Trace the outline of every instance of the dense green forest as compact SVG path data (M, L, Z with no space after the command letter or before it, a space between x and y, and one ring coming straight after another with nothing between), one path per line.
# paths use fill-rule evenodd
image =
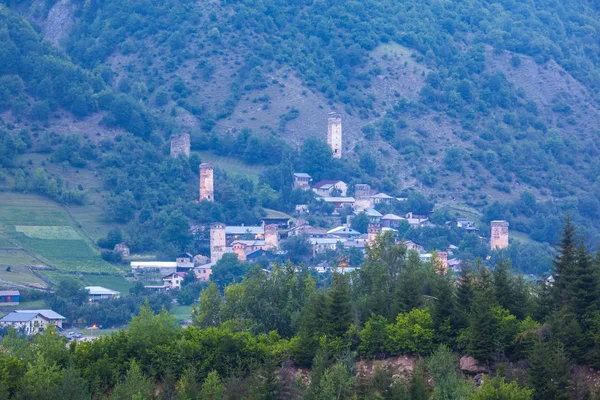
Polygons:
M192 326L181 328L166 310L156 314L147 302L124 330L92 341L65 345L65 339L51 330L27 340L11 329L3 338L0 359L0 394L6 399L74 399L97 398L126 399L273 399L277 398L342 399L595 399L599 389L585 382L586 367L599 368L598 305L600 298L600 259L588 250L569 219L561 232L560 250L555 258L552 279L529 285L506 264L498 263L492 271L475 263L456 279L444 272L437 259L424 264L402 244L395 244L387 234L378 237L361 269L349 274L333 273L329 282L317 282L311 270L290 265L275 266L268 275L259 267L248 272L243 280L225 281L223 270L203 292L194 308ZM406 355L412 364L408 372L399 373L390 365L373 369L370 374L358 373L359 365ZM457 356L465 353L482 362L483 379L478 383L457 369ZM62 295L69 295L69 285L62 288Z
M0 53L7 62L0 67L0 183L3 190L34 191L63 203L105 208L105 222L117 225L134 251L157 251L168 255L195 246L190 235L170 235L189 224L222 222L256 224L266 208L289 211L312 200L290 189L293 171L309 172L315 181L327 178L370 184L377 190L403 197L423 192L437 207L462 203L482 212L483 229L491 219L504 219L537 242L555 244L559 216L569 211L590 244L600 241L597 128L598 46L598 6L593 2L560 2L469 1L465 2L323 1L232 1L209 3L140 0L88 2L73 1L64 17L70 21L60 43L43 40L58 2L4 1L0 9ZM217 204L195 204L198 163L204 161L195 153L188 161L168 159L168 137L181 131L191 132L193 150L237 159L263 168L258 181L218 169ZM331 159L321 133L305 121L321 119L330 108L343 112L350 151L342 161ZM421 240L428 249L457 237L436 232L407 232L407 238ZM301 97L321 103L319 110L307 108L304 100L278 108L295 83L292 78L300 80ZM91 171L102 183L91 189L85 179L63 178L67 171ZM377 54L385 45L405 49L405 58ZM411 83L387 92L379 87L379 80ZM546 245L540 245L525 253L549 255ZM540 273L545 267L536 265L521 270ZM250 108L260 109L265 114L245 115ZM68 127L87 123L75 133Z

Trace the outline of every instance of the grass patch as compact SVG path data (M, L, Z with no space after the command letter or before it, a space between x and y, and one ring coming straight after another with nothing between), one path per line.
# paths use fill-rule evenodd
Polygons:
M0 226L5 236L35 255L41 261L56 268L68 271L108 272L121 273L117 267L105 261L100 257L100 253L89 239L76 224L64 208L52 201L37 195L7 192L1 192L0 197Z
M198 151L196 152L200 157L203 162L211 162L214 166L222 169L229 173L237 173L245 176L256 184L258 183L260 173L264 170L265 166L249 165L237 159L228 157L221 156L205 151Z
M193 305L184 306L182 305L173 305L170 310L170 313L174 315L179 322L181 322L189 320L192 318L192 311Z
M38 265L41 263L36 259L27 253L23 250L17 249L12 250L0 250L0 270L10 266L11 267Z
M44 281L39 278L32 273L28 268L20 266L11 266L11 272L6 271L6 267L0 265L0 281L10 282L18 284L28 285L43 288L47 287Z
M0 237L0 248L16 248L17 246L10 241L8 239L1 236ZM0 257L1 259L1 254Z
M81 240L79 233L70 226L26 226L18 225L14 227L16 231L25 234L28 238L55 240Z

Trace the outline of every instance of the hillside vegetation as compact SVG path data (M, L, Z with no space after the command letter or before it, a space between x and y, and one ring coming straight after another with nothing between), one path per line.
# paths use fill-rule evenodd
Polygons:
M197 222L255 223L266 208L289 211L302 200L289 189L292 171L306 171L315 179L338 178L353 183L370 183L375 189L402 196L414 191L425 193L442 206L465 204L483 212L482 222L501 217L536 240L554 244L559 215L569 210L592 242L597 240L600 223L598 137L595 122L600 116L596 93L600 83L598 47L600 10L595 2L437 1L236 1L208 2L131 0L79 1L4 1L0 11L0 53L7 62L0 66L0 185L9 190L38 192L65 204L81 204L101 210L105 222L122 226L135 250L178 251L190 238L161 235L167 227L185 227L185 219ZM238 159L261 170L261 177L218 170L217 204L195 204L198 162L210 160L211 154ZM325 139L327 111L341 111L344 122L344 161L331 160L319 139ZM191 133L194 153L189 161L167 159L167 138L182 131Z

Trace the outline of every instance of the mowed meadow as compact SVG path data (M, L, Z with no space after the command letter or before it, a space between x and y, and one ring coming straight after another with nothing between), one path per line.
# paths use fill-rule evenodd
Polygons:
M122 271L115 266L103 260L92 242L64 208L52 201L36 195L10 192L1 192L0 199L0 266L22 267L41 266L51 267L57 272L103 273L113 275L121 275Z

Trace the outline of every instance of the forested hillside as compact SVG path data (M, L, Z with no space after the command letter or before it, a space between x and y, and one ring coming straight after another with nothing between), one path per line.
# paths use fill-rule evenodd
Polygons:
M401 196L420 191L440 206L466 205L482 213L482 223L499 217L537 241L555 243L558 217L568 210L593 242L599 238L600 212L597 182L599 149L596 122L600 116L596 94L600 81L598 51L598 6L595 2L433 1L249 1L197 2L135 0L75 1L4 1L0 22L2 64L0 86L1 127L0 182L4 189L39 192L61 202L100 208L108 223L122 224L139 250L176 247L179 239L156 240L166 223L181 224L182 215L197 223L225 220L234 223L255 223L265 207L288 211L305 199L294 197L289 187L291 171L309 172L315 180L334 178L352 183L369 183L378 190ZM261 180L220 171L216 205L194 205L198 164L216 154L261 167ZM335 109L343 114L345 159L331 161L320 142L306 138L325 138L327 113ZM173 133L190 132L194 153L188 164L168 159L166 142Z

